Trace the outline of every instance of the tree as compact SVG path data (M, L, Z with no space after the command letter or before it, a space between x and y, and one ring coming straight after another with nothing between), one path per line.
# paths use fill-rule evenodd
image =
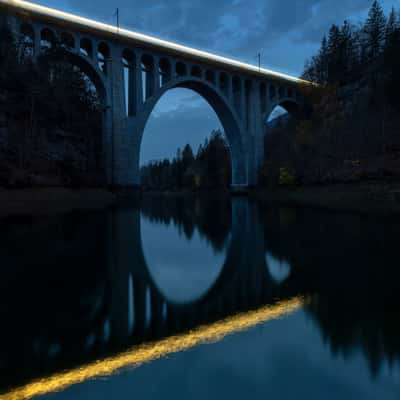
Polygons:
M385 38L386 18L382 8L377 0L375 0L370 9L367 20L364 26L364 31L366 36L364 45L366 49L366 54L369 62L374 61L382 54Z
M327 48L328 46L327 77L327 81L330 83L337 83L340 79L342 73L341 46L341 33L339 27L333 23L329 31L328 42Z

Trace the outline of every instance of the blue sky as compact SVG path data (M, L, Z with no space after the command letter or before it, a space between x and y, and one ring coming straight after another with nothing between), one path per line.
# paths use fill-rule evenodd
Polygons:
M318 48L322 37L332 23L341 24L345 18L357 22L364 19L373 0L176 0L118 0L111 2L104 0L91 1L81 0L37 0L36 2L109 23L115 22L114 9L119 6L121 16L120 20L121 26L134 30L256 64L257 60L256 55L260 52L262 56L262 65L267 68L295 75L301 74L305 62ZM175 155L177 148L188 142L196 149L212 129L221 127L218 120L206 102L192 92L183 89L167 92L156 107L146 128L141 151L141 162ZM398 6L398 0L382 0L381 4L388 13L393 4Z

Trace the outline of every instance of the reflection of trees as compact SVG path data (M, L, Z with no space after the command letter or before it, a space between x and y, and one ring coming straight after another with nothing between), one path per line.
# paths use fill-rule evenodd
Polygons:
M291 284L300 290L315 294L307 311L319 325L324 340L328 343L333 354L340 354L345 357L349 356L353 350L361 349L366 357L372 374L376 375L385 361L391 365L396 360L400 362L400 323L397 312L400 308L400 271L397 266L398 250L397 239L400 233L400 226L396 220L373 217L322 212L312 210L283 208L277 209L269 208L264 210L266 248L276 256L288 260L292 267Z
M77 358L85 356L81 349L85 344L87 338L104 318L106 303L106 283L107 275L106 238L105 234L107 219L104 213L72 213L64 216L13 218L0 221L0 238L2 245L0 249L1 273L0 278L0 316L3 328L0 333L0 386L4 387L35 374L47 373L57 365L49 353L50 348L62 352L56 362L65 368Z
M152 222L161 223L167 225L174 224L179 230L188 240L192 237L196 227L201 237L205 238L213 247L217 251L223 249L226 244L231 228L231 205L228 197L220 195L210 196L184 196L180 195L172 196L167 196L147 195L141 205L141 210L144 216Z

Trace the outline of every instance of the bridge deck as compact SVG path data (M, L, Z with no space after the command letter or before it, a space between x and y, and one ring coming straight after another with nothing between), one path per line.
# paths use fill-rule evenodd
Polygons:
M17 12L23 12L28 14L57 24L70 25L81 30L90 31L96 34L106 36L116 40L130 43L159 50L210 64L243 73L254 75L260 79L265 78L294 83L310 83L296 77L263 68L236 60L182 45L147 35L114 26L47 7L21 0L0 0L0 6L11 8Z

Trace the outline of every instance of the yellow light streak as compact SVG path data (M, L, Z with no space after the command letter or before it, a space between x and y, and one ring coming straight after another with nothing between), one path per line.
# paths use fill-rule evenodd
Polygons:
M246 330L252 327L270 320L281 318L297 310L306 304L306 298L298 296L291 299L279 302L272 306L265 306L257 310L239 314L208 325L201 326L187 333L169 337L156 342L136 346L118 355L103 359L78 368L38 380L10 391L0 396L0 400L25 400L37 396L63 390L72 385L80 383L97 377L108 376L126 367L137 367L143 364L166 356L170 354L187 350L200 344L216 342L231 334Z
M249 72L254 73L271 78L277 78L295 83L311 84L311 82L292 76L282 73L263 68L253 65L186 46L129 30L103 23L90 19L29 2L21 0L0 0L0 4L12 7L29 12L58 19L75 24L77 24L106 33L111 33L126 39L130 39L141 43L159 47L192 57L237 68L244 72Z

